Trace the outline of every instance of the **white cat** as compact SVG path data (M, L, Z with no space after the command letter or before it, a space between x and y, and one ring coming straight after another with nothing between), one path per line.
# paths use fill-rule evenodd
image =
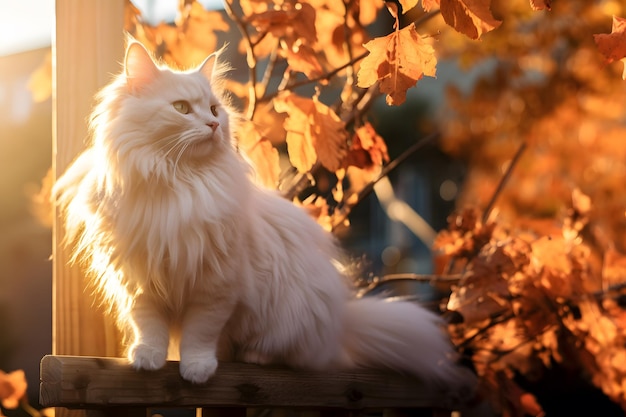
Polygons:
M128 356L135 369L155 370L165 365L171 333L179 338L180 372L184 379L202 384L215 373L219 359L237 359L258 363L284 363L294 367L319 370L362 366L389 367L453 390L474 385L473 374L455 364L454 351L443 329L443 321L417 304L372 298L353 299L347 280L337 267L339 251L332 237L300 208L271 191L259 188L250 180L250 170L235 149L230 128L238 116L223 98L222 71L212 55L196 70L181 73L156 64L141 44L132 41L127 48L123 72L101 92L90 122L92 143L57 181L53 192L65 217L67 243L73 246L74 260L84 265L122 324L132 331Z

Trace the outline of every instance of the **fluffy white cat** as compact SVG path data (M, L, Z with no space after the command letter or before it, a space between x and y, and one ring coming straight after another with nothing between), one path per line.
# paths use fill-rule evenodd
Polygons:
M171 334L179 343L181 377L195 383L204 383L215 373L219 358L261 363L284 363L294 367L319 370L361 366L384 367L409 373L444 388L457 389L473 385L473 374L455 364L455 355L440 318L412 302L390 302L375 298L354 299L347 280L337 268L339 251L332 237L300 208L271 191L256 186L250 178L250 170L233 145L231 128L238 114L226 103L221 82L223 73L212 55L197 69L181 73L156 64L141 44L132 41L127 48L123 72L101 91L90 121L91 144L58 180L53 192L65 218L67 243L73 247L74 260L82 264L115 313L121 326L130 330L128 357L136 369L156 370L165 365Z

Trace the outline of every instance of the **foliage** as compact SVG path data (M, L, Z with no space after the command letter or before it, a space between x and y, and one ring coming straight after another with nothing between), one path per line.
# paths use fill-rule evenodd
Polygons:
M224 3L230 23L219 12L204 10L196 1L181 1L176 24L151 25L143 21L140 12L129 3L127 9L126 28L129 33L146 45L171 66L187 68L218 48L218 32L228 32L230 24L238 29L240 40L238 50L245 54L249 78L242 83L230 80L230 90L246 107L241 146L256 165L260 183L283 190L284 195L310 208L327 228L336 232L347 224L347 216L354 204L362 199L364 188L379 176L383 162L388 161L387 146L367 120L367 112L376 97L386 93L388 104L399 105L405 101L407 91L424 76L435 77L437 61L432 37L418 32L420 23L410 23L402 27L403 14L410 9L417 10L423 23L440 8L445 20L461 33L475 39L500 25L491 15L488 0L470 2L459 0L429 1L418 7L417 1L386 3L391 17L389 35L372 38L367 28L375 22L383 3L377 0L354 0L339 2L326 0L228 1ZM286 147L287 160L281 162L276 149Z
M47 410L39 411L30 406L26 397L27 383L23 370L16 370L9 373L0 370L0 402L3 408L8 409L15 409L19 407L29 415L35 417L42 417ZM0 416L4 416L1 407L0 409Z
M626 62L626 21L617 15L626 14L626 5L614 0L552 2L548 0L403 0L382 2L378 0L226 0L226 14L205 10L194 0L181 0L175 24L150 25L129 1L126 8L126 30L170 65L186 68L198 63L236 32L240 43L229 47L245 56L246 79L229 80L228 88L245 110L238 143L257 168L258 181L309 209L326 228L338 234L345 229L350 211L407 153L390 163L386 145L367 115L375 99L384 95L388 105L402 105L409 90L425 76L434 78L441 63L452 60L465 69L482 69L469 90L450 85L447 95L448 108L439 116L440 148L465 162L468 172L458 211L450 216L449 229L439 232L434 249L445 283L454 278L444 310L455 318L449 328L453 341L481 377L485 393L504 415L542 414L542 406L518 384L519 377L536 382L555 364L586 377L626 411L626 321L621 305L626 274L626 193L620 192L626 180L623 109L626 105L626 90L614 61ZM374 36L383 27L386 35ZM614 26L608 34L611 14Z

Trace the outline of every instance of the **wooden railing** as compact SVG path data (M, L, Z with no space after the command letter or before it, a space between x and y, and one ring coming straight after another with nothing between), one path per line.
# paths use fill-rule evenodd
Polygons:
M179 375L178 362L168 362L163 369L156 371L135 371L125 359L117 358L49 355L42 359L41 368L40 402L42 406L91 410L90 415L118 416L150 416L153 409L183 408L202 409L197 413L203 416L245 417L247 410L263 409L317 410L326 415L338 416L366 412L380 412L384 415L402 415L411 410L411 416L450 416L452 411L463 408L462 394L438 391L416 379L389 372L374 370L342 371L327 373L296 371L283 367L270 367L239 363L221 363L215 376L207 384L195 385L184 381Z

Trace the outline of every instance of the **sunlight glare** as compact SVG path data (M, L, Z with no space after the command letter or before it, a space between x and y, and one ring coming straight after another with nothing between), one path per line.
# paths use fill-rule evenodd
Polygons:
M51 0L23 0L19 1L5 0L0 0L0 56L4 56L21 52L50 46L51 44L55 2Z

